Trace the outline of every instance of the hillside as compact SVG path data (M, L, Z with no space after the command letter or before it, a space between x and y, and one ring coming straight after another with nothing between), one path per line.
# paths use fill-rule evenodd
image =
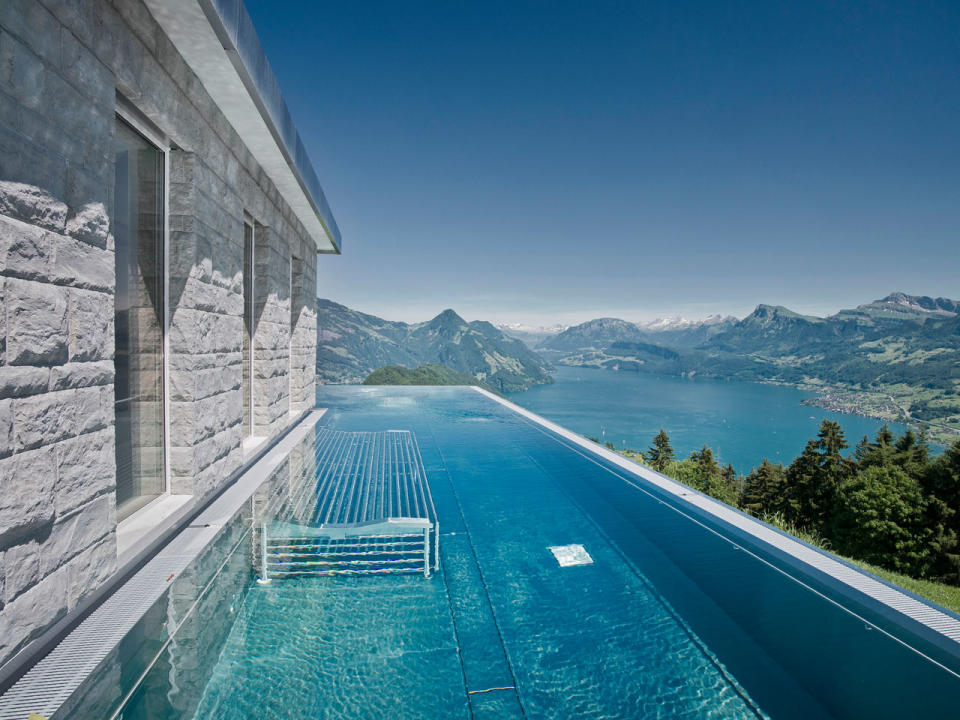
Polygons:
M579 351L602 348L614 342L644 339L642 331L636 324L618 318L599 318L571 327L556 335L546 338L538 345L538 349L550 351Z
M441 364L454 371L467 374L500 391L517 391L552 382L549 364L519 340L507 336L486 321L467 322L452 310L446 310L427 322L412 324L387 320L356 311L329 300L318 299L318 337L317 370L320 383L360 383L374 370L390 365L414 368L424 365Z
M442 386L479 385L478 381L472 374L453 371L442 364L423 365L413 369L398 365L387 366L374 371L364 379L363 385L407 385Z
M570 329L540 345L557 362L568 365L593 366L611 369L782 382L822 389L822 396L816 403L822 406L903 421L920 420L960 429L960 304L952 300L894 293L886 297L824 318L802 315L780 306L760 305L743 320L719 322L704 340L692 346L680 342L652 341L642 327L625 321L597 320Z

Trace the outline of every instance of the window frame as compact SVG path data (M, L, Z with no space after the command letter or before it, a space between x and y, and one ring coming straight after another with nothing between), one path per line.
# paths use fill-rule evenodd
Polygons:
M169 303L169 255L170 251L169 234L169 178L171 142L159 129L125 98L118 94L116 98L115 117L124 122L160 152L163 159L163 178L162 227L161 234L163 266L162 281L163 310L161 352L161 383L163 396L162 409L163 454L163 486L161 494L123 519L118 524L126 523L135 518L141 518L149 513L151 507L171 494L170 458L171 454L170 435L169 358L169 331L171 314Z

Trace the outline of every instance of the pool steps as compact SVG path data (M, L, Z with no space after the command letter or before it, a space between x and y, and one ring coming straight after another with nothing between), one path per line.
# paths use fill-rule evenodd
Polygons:
M422 573L426 578L439 567L439 525L420 451L413 433L404 429L381 432L349 432L318 428L314 463L306 463L292 483L292 489L278 500L278 506L269 509L261 523L260 580L265 582L283 578L313 576Z

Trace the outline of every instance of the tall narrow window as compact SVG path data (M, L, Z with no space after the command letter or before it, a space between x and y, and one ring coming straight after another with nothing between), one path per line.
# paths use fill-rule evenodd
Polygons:
M296 256L291 254L290 271L290 336L289 359L289 408L291 412L299 411L302 401L302 369L299 364L303 362L302 349L298 344L300 338L297 337L298 325L301 308L300 304L303 281L303 262Z
M126 517L165 491L163 350L164 322L164 153L118 117L115 138L115 178L114 221L116 290L115 301L115 351L116 495L118 520Z
M243 413L243 437L253 436L253 348L254 326L254 228L252 223L244 222L243 279L243 296L244 318L242 371Z

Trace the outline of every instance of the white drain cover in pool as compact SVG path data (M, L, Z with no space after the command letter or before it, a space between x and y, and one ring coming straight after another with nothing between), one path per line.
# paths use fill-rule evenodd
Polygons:
M592 564L593 560L581 544L573 544L562 546L553 546L548 548L554 556L561 567L568 567L582 565Z

